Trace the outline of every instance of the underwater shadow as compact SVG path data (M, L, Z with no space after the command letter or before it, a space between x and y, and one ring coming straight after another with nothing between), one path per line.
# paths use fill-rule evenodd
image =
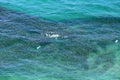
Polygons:
M62 58L60 59L66 62L62 64L66 65L68 63L69 65L78 66L83 69L87 70L91 69L89 67L88 59L91 52L97 52L97 47L99 46L103 48L103 49L109 44L114 43L115 39L120 40L120 18L114 17L101 17L81 18L64 20L56 21L48 20L43 18L37 17L33 17L28 15L24 13L19 12L10 10L2 7L0 7L0 28L1 32L0 33L0 37L6 37L11 39L12 44L9 44L9 46L12 46L13 44L20 43L25 47L29 47L32 48L39 45L40 44L42 47L41 53L43 53L45 52L49 54L53 54L54 50L57 48L59 54L56 55ZM104 68L103 66L102 71L106 71L110 68L114 65L114 60L115 56L113 55L113 51L112 53L106 53L96 57L95 60L95 68L103 63L105 63ZM8 47L9 40L8 43L3 42L5 43L4 44L0 43L3 45L7 45ZM42 55L35 52L37 56ZM110 67L108 68L106 68L108 64L110 64ZM44 51L49 48L50 51ZM28 57L34 56L31 50L32 55ZM19 48L18 51L21 51ZM65 54L60 54L60 53L64 53ZM55 36L53 35L57 35L57 37ZM102 57L102 61L101 59Z

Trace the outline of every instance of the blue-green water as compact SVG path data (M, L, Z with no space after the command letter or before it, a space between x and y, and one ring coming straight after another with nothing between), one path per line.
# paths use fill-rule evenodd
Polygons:
M103 0L96 0L98 1L93 0L89 1L89 0L35 0L18 0L20 1L14 0L0 0L0 80L119 80L120 78L120 47L119 43L120 39L120 0L109 0L111 1Z
M118 0L109 0L111 1L105 0L76 0L72 1L74 0L28 0L30 1L26 0L0 0L0 5L4 6L8 8L23 12L29 14L33 16L37 16L42 17L49 19L56 20L64 19L79 18L84 18L94 16L98 16L115 17L120 17L120 1Z

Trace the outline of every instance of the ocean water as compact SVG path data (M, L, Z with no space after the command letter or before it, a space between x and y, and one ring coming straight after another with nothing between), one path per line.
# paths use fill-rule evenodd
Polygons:
M109 0L111 1L103 0L72 0L24 0L0 0L0 80L120 80L120 49L120 1L118 0Z

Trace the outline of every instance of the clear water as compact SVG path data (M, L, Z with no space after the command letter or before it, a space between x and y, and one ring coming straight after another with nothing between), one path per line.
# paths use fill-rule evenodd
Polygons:
M79 18L84 18L93 16L97 17L99 16L104 17L102 16L109 17L120 17L120 1L118 0L109 0L111 1L105 0L75 0L76 1L70 0L28 0L30 1L26 0L0 0L0 5L4 6L8 8L23 12L29 14L33 16L37 16L42 17L49 19L56 20L64 19Z
M70 0L18 0L20 1L14 0L0 0L0 80L119 80L120 78L120 47L119 43L120 39L120 0L109 0L111 1L103 0L96 0L98 1L92 0L91 1L85 0L74 0L76 1Z

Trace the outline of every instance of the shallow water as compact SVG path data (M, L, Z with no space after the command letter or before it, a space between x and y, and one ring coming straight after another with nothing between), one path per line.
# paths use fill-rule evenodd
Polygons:
M66 19L77 18L84 18L93 16L98 17L98 16L105 17L103 16L108 17L120 17L120 1L118 0L109 0L111 1L105 0L75 0L76 1L70 0L53 0L55 1L51 0L29 0L29 3L28 0L0 0L0 5L5 6L5 7L19 11L21 11L25 13L29 14L33 16L37 16L42 17L49 19L56 20Z
M112 2L112 0L108 4L104 1L100 1L96 2L92 1L91 2L83 1L78 1L74 2L65 0L65 1L59 0L52 1L46 0L44 1L40 0L36 1L30 0L26 5L24 4L26 0L22 1L18 1L12 0L11 1L5 0L0 0L0 6L1 4L0 11L0 80L57 80L107 80L105 79L114 80L120 80L119 74L120 66L120 47L119 43L120 37L120 24L119 11L117 12L119 6L116 1ZM99 4L106 3L104 6L109 7L108 5L111 4L112 9L109 10L113 12L110 12L103 9L101 13L96 13L93 17L94 12L90 11L86 8L90 8L92 11L92 8L84 6L86 11L88 11L89 16L80 8L76 8L82 5L93 3L92 5L99 3ZM75 8L78 13L84 13L85 16L80 15L74 16L77 14L70 11L74 11ZM69 10L69 6L74 5L74 9ZM53 8L49 4L57 4ZM38 4L46 5L41 8ZM68 9L68 13L65 12L64 9ZM51 9L52 11L45 10L47 8ZM60 2L64 3L58 6L58 4ZM113 8L113 4L115 2L114 6L117 8ZM101 8L99 9L94 9L99 11ZM44 13L41 11L43 9ZM61 12L63 14L58 14Z

